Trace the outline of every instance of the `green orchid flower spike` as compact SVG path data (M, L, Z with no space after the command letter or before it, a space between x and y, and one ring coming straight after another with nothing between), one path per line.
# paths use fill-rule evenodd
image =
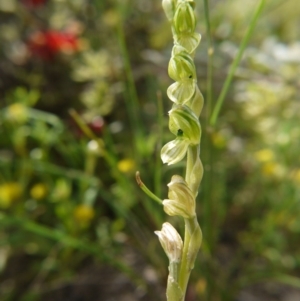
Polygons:
M162 0L162 6L172 28L174 44L168 68L168 74L174 81L167 90L167 94L173 105L169 113L169 130L175 136L173 140L166 143L161 150L161 160L168 165L176 164L186 158L186 167L185 176L174 175L168 185L169 190L167 199L161 200L145 187L137 172L137 180L142 189L151 197L162 204L167 215L182 217L185 225L184 239L182 239L174 227L168 223L164 223L161 231L155 232L169 260L169 274L166 293L167 301L183 301L185 297L189 278L202 241L202 233L196 217L196 199L203 174L203 168L200 158L200 150L201 128L199 118L204 102L202 94L197 85L196 69L193 58L195 50L201 39L201 35L195 32L196 26L196 17L194 12L195 4L194 0Z
M168 73L171 79L175 81L167 90L167 94L169 98L173 103L173 107L169 112L169 129L175 135L175 139L165 144L161 151L161 160L169 165L174 164L182 160L186 157L186 167L185 178L175 174L168 185L169 189L168 198L162 201L163 206L166 213L171 216L181 216L185 224L185 231L181 259L178 267L179 273L176 278L171 272L173 264L170 260L169 267L170 272L167 285L167 301L183 301L185 296L189 277L202 241L202 233L196 217L196 198L201 180L203 175L203 167L200 158L200 150L201 128L199 118L203 105L203 97L197 85L196 67L193 60L195 49L199 44L201 39L201 35L195 32L196 26L196 17L194 12L195 2L191 0L185 0L171 1L163 0L163 7L167 17L171 24L174 42L171 57L168 68Z

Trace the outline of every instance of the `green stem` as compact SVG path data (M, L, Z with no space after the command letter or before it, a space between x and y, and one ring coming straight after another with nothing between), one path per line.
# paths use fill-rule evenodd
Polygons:
M206 116L210 116L211 112L212 105L213 91L212 87L213 69L213 58L214 50L212 37L211 32L210 22L209 9L208 0L204 0L205 22L206 20L206 29L208 41L208 51L207 49L208 57L207 80L207 84L206 105Z
M242 41L237 54L231 66L228 74L224 84L221 91L220 95L217 100L216 104L213 110L209 123L211 126L215 126L220 111L223 103L228 91L234 75L237 68L242 58L242 56L247 45L254 30L257 21L262 11L265 1L266 0L261 0L254 14L246 33Z
M103 146L103 141L98 138L84 121L82 117L78 114L76 110L70 108L69 113L76 123L87 137L92 140L96 140L99 144L99 148L101 146Z
M150 191L147 187L142 181L140 177L140 174L138 170L136 173L136 180L140 188L151 198L155 201L159 203L160 204L162 204L162 200L156 196L153 192Z
M179 282L178 282L181 289L184 295L185 295L190 274L194 266L194 263L201 244L202 238L202 234L196 217L189 219L185 219L185 234L183 251L181 263L180 268Z

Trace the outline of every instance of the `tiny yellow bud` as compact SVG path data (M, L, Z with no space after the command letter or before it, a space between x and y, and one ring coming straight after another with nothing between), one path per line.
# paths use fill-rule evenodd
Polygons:
M93 208L89 206L82 204L76 207L74 211L74 216L77 221L84 224L87 223L89 223L94 217L95 213Z
M283 166L275 162L270 162L272 161L263 163L262 168L262 174L268 177L271 177L280 178L284 176L285 171Z
M132 159L126 158L128 159L124 159L118 162L117 166L120 171L124 173L129 173L135 170L135 163Z
M262 150L256 152L255 154L255 158L260 162L264 162L273 161L275 156L274 155L273 151L271 149L267 149L268 148L264 149L260 149Z
M0 185L0 208L1 208L5 209L10 207L14 201L15 201L21 197L22 193L22 188L20 184L15 182L9 182Z
M30 194L33 199L40 200L42 199L46 196L47 192L47 186L43 183L36 183L30 190Z

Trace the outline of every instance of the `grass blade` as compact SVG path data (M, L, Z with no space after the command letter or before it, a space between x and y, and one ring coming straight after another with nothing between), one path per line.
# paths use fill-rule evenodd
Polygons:
M258 19L261 14L262 11L265 3L265 0L261 0L253 16L249 26L245 35L242 41L237 54L231 66L228 74L219 96L213 110L209 123L211 126L215 126L220 111L225 98L228 91L234 75L237 68L240 62L245 49L251 37Z

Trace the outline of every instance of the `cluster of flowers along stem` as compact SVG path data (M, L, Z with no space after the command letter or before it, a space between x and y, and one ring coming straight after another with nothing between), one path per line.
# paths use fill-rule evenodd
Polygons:
M166 295L168 301L184 301L189 278L202 241L202 233L196 217L196 198L203 173L203 168L200 158L200 150L201 128L199 118L203 105L203 97L197 85L196 71L194 61L195 50L200 43L201 35L195 32L196 24L196 19L194 11L195 5L194 0L162 0L162 6L171 25L174 43L168 69L169 76L175 81L167 90L167 94L173 105L169 113L169 129L175 136L173 140L164 145L161 151L161 160L169 165L174 164L186 158L186 167L185 176L174 175L168 185L168 199L161 200L148 189L141 180L137 171L137 181L140 187L151 197L162 204L166 213L171 216L181 216L184 220L185 226L184 241L173 226L167 222L162 225L161 231L155 231L165 252L169 259L169 272Z
M169 113L169 129L175 136L173 140L164 145L161 151L161 160L169 165L174 164L186 158L186 167L185 178L179 175L174 175L168 185L169 189L168 198L162 201L166 213L171 216L182 216L185 223L184 241L171 223L164 223L161 231L155 231L163 248L169 259L169 274L167 288L167 301L183 301L186 291L189 277L202 241L202 234L196 216L196 198L203 173L203 168L200 158L200 150L201 128L199 118L203 105L203 97L197 85L197 81L195 65L193 60L196 48L200 43L201 35L195 32L196 24L196 19L194 11L195 5L194 0L162 0L162 6L171 25L174 43L168 69L169 76L175 81L167 90L167 94L173 105Z

